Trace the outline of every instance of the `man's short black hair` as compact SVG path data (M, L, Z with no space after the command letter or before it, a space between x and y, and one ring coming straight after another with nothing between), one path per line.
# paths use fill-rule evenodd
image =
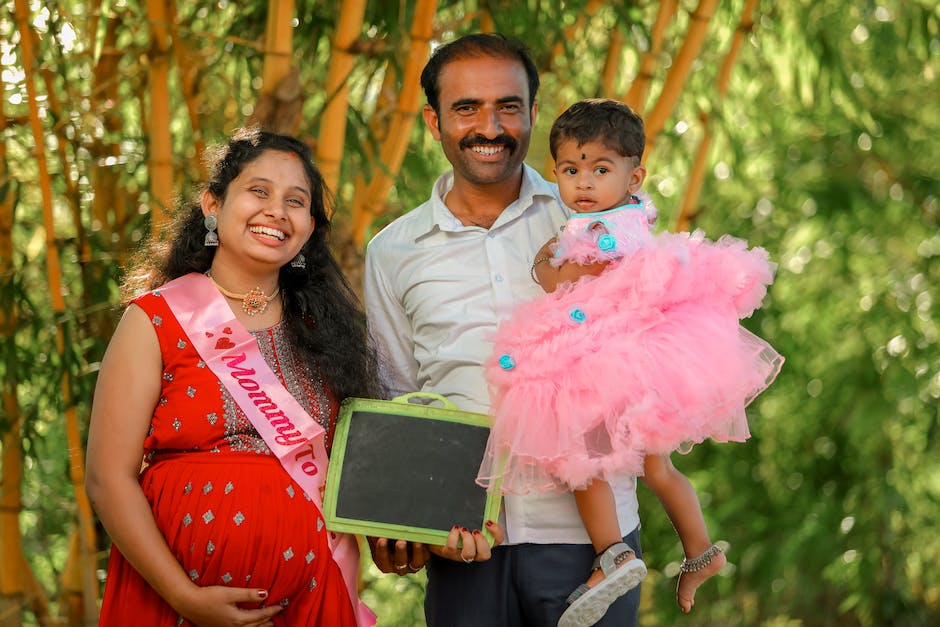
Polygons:
M529 91L529 109L534 104L539 85L538 71L528 49L519 42L496 33L480 33L463 36L439 47L434 51L422 72L420 80L429 105L439 114L439 77L443 67L450 62L465 59L487 57L513 60L517 60L524 66L527 76Z

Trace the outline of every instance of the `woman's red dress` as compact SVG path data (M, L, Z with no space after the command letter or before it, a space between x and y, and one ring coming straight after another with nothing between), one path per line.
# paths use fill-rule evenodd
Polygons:
M162 391L144 445L147 465L139 480L168 546L194 582L202 586L255 587L269 591L265 604L279 604L285 607L273 620L276 625L355 626L353 608L338 565L332 559L322 513L304 491L291 479L216 376L206 367L158 291L134 300L151 319L159 341L164 362ZM121 554L118 546L112 546L99 625L177 626L190 624L158 596ZM331 435L337 409L322 379L295 358L281 324L255 333L264 358L294 397Z

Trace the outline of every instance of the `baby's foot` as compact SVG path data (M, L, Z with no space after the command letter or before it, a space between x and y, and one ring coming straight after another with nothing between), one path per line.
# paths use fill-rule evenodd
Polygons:
M684 613L689 613L694 605L694 598L697 588L708 579L720 572L727 560L720 547L713 545L698 557L683 561L677 587L677 602Z
M567 599L569 606L559 620L558 627L581 627L594 624L603 617L611 603L621 596L637 586L644 578L647 570L645 564L635 556L632 549L623 542L611 546L595 559L594 569L587 582L579 586Z
M593 570L585 584L590 588L594 587L606 578L606 576L602 569L598 568L598 569ZM633 551L631 550L623 553L620 555L615 563L615 568L618 569L622 568L632 561L637 559Z

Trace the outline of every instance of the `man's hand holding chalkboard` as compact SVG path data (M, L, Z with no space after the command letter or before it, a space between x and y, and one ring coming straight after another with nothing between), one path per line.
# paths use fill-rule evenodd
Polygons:
M384 538L369 537L367 538L375 565L384 573L392 573L403 575L418 572L428 560L430 556L429 548L424 544L402 540L392 540Z

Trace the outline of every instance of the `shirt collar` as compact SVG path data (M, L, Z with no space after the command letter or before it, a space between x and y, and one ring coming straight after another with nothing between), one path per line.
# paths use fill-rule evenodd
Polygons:
M455 231L465 226L451 213L444 201L446 194L452 189L454 182L454 173L452 169L440 176L435 183L429 200L431 211L427 212L422 227L416 234L416 240L435 231ZM513 220L520 216L533 206L536 197L545 196L552 198L557 198L551 183L547 182L536 170L527 164L523 164L523 174L519 197L505 209L494 224L497 228L501 225Z

